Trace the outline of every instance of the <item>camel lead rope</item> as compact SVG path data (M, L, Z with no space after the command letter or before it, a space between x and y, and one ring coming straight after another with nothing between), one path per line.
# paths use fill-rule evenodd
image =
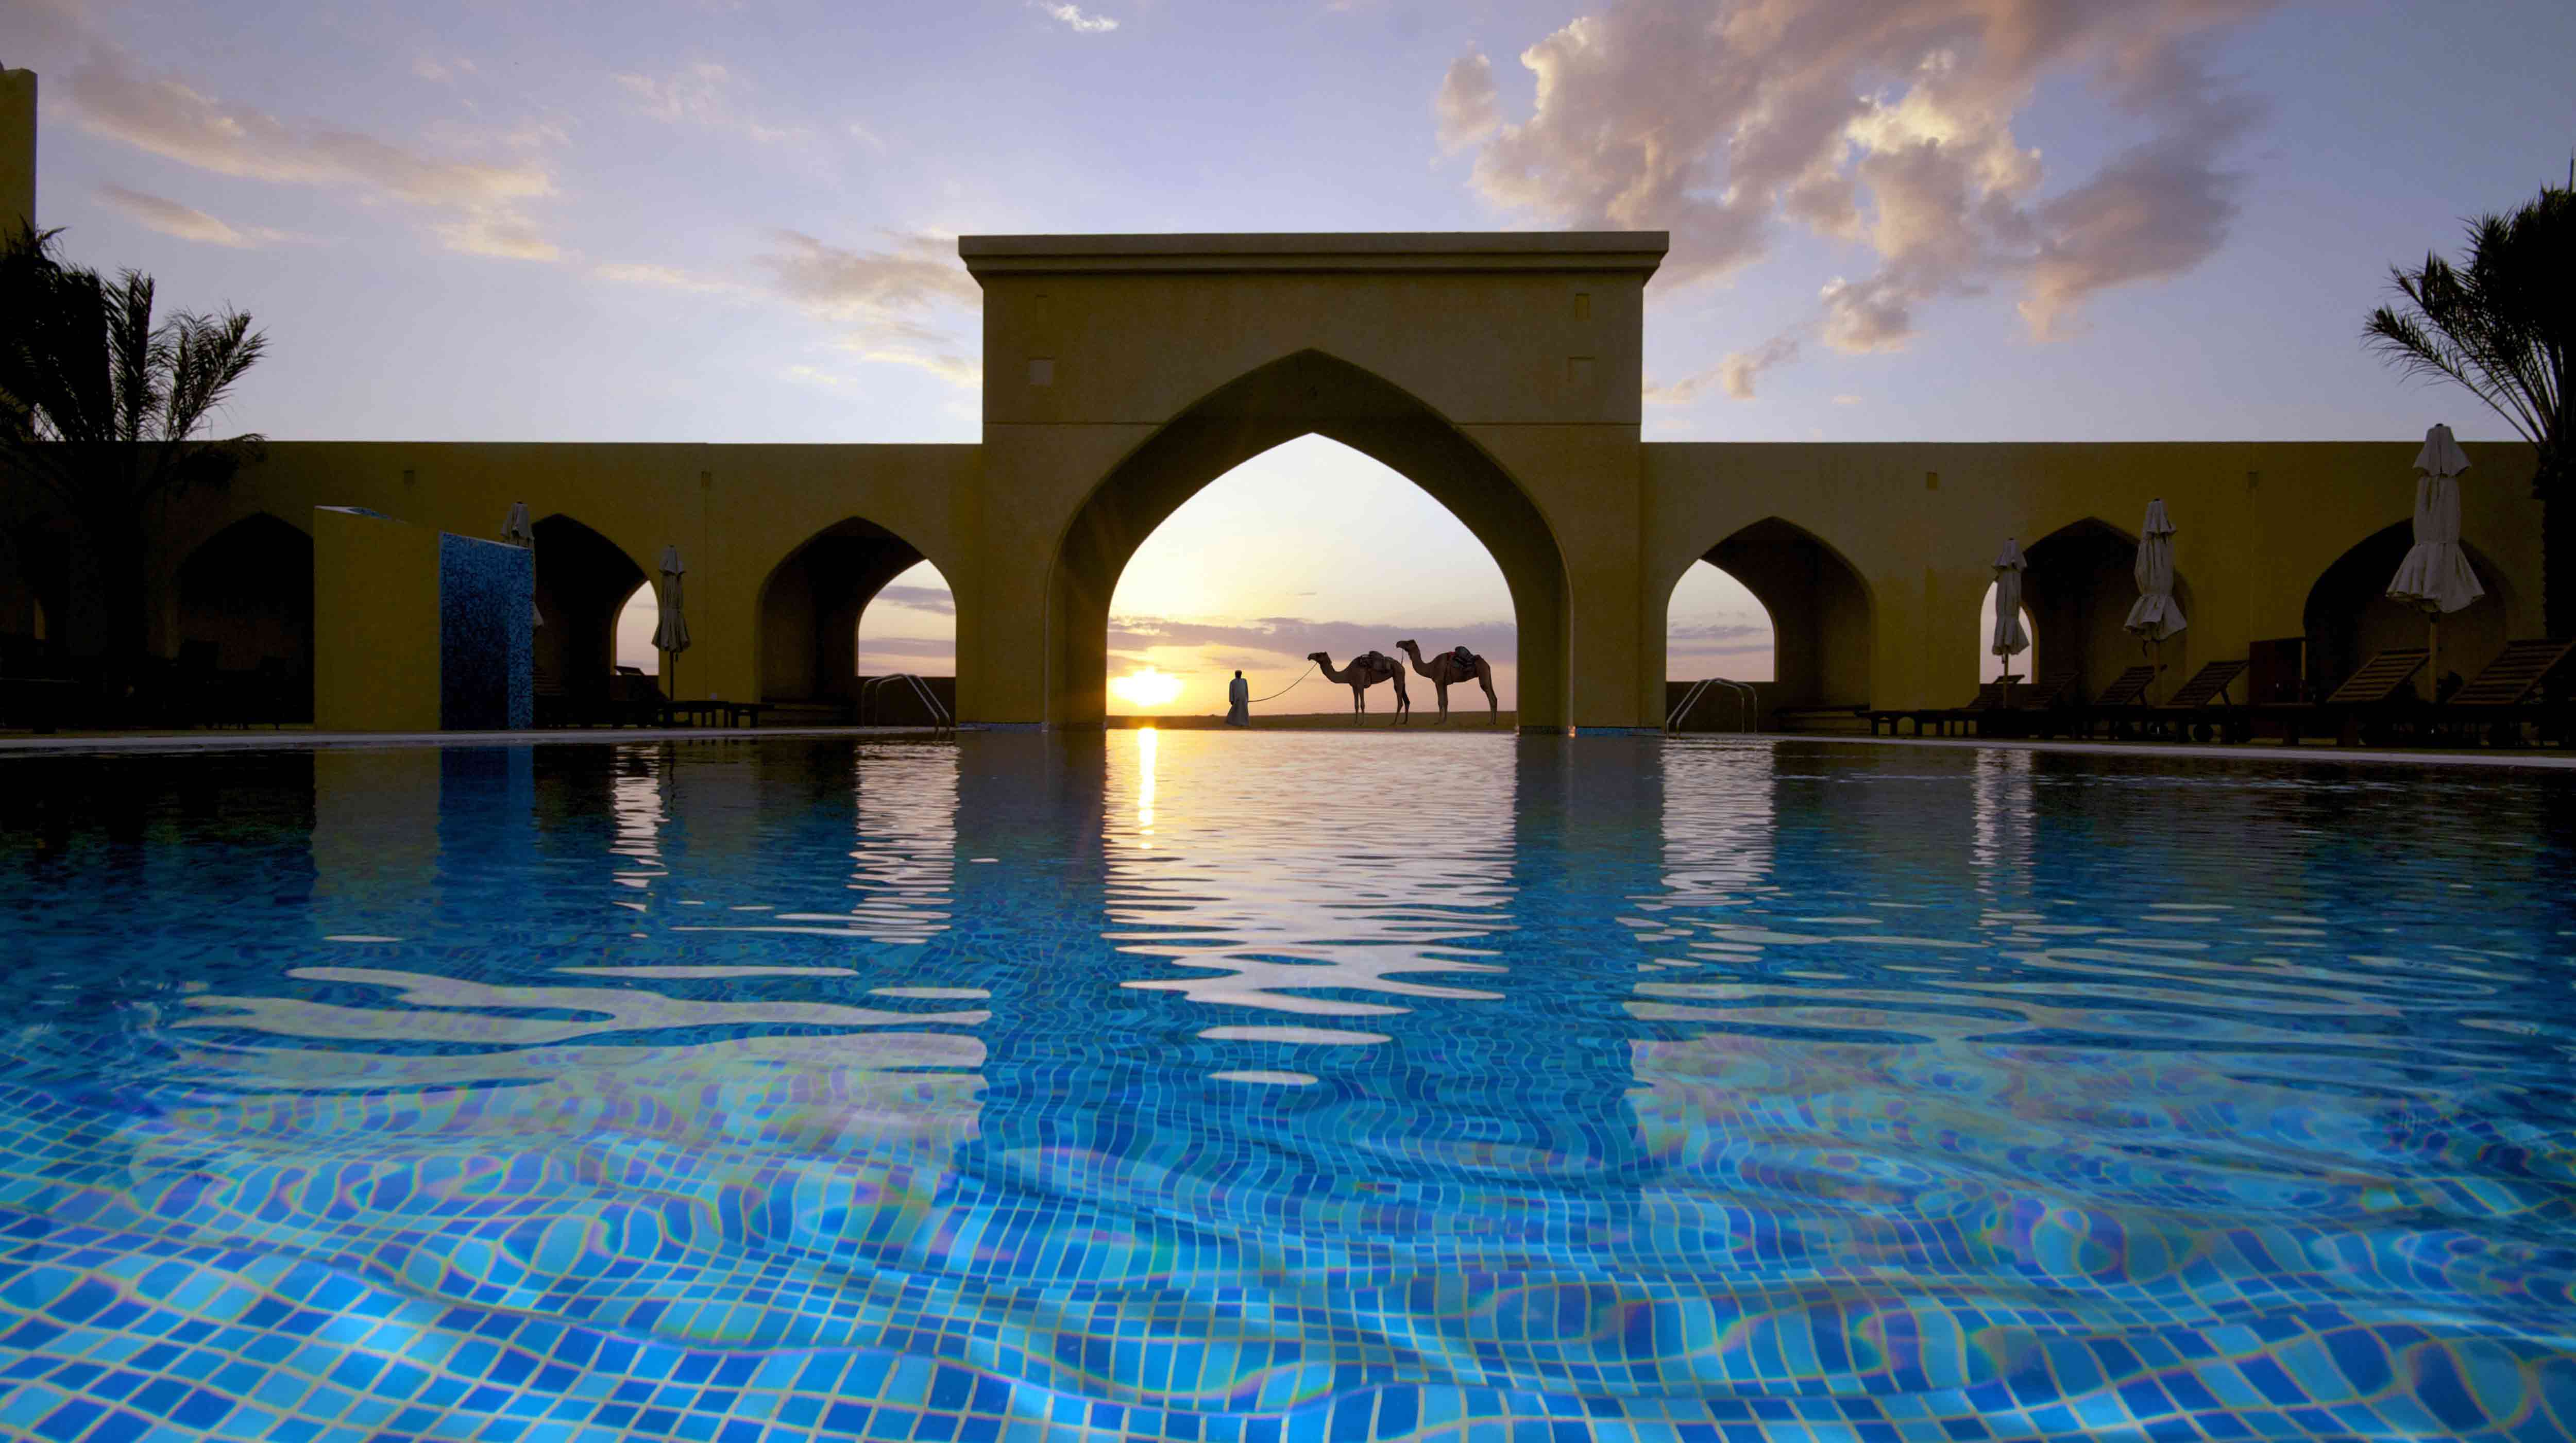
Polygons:
M1306 673L1301 673L1300 677L1289 686L1262 698L1257 698L1247 702L1246 706L1259 704L1276 698L1299 685L1316 669L1311 662Z

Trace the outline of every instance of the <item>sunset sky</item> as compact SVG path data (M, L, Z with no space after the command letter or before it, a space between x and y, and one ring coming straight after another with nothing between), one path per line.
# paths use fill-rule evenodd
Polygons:
M2389 264L2456 247L2461 215L2511 206L2565 173L2576 132L2576 6L2553 0L2288 5L2246 0L1704 0L1212 3L1003 0L900 6L761 0L429 7L22 0L0 7L0 61L43 73L41 212L76 260L151 271L179 304L238 303L273 337L227 421L283 439L974 441L978 433L976 288L953 258L958 233L1654 227L1673 231L1673 256L1647 294L1648 439L2289 439L2409 436L2442 419L2471 439L2508 434L2470 401L2401 382L2355 342ZM1113 669L1150 663L1192 679L1176 710L1210 710L1234 665L1285 686L1311 649L1467 642L1507 663L1513 628L1499 572L1462 527L1393 472L1311 437L1212 484L1145 547L1117 592ZM1712 573L1687 580L1675 606L1675 675L1768 675L1768 626L1748 597ZM861 649L867 669L947 670L943 588L925 572L871 610ZM1311 685L1278 705L1347 707L1347 692Z

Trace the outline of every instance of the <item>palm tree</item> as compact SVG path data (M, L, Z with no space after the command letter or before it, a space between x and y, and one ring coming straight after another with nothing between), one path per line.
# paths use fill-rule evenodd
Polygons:
M2509 215L2486 215L2468 223L2469 249L2461 266L2429 253L2421 270L2391 269L2392 282L2405 304L2373 311L2364 332L2369 346L2403 370L2463 385L2513 425L2538 450L2533 494L2541 503L2543 622L2550 636L2576 636L2576 496L2568 495L2571 466L2565 416L2571 341L2576 335L2576 164L2571 164L2569 187L2543 189L2535 199Z
M263 447L254 433L214 441L198 434L267 345L246 314L229 308L218 314L179 312L155 322L153 278L128 269L112 281L57 258L53 233L24 227L0 246L0 366L0 463L51 495L85 535L95 556L107 622L111 684L130 684L145 653L147 524L152 509L168 496L196 485L222 485Z

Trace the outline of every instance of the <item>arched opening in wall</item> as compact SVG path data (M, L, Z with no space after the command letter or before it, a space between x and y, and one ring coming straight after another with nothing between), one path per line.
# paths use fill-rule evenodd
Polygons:
M2307 681L2312 698L2325 696L2380 650L2427 646L2429 620L2420 609L2388 599L2385 591L2412 544L2412 522L2391 524L2351 547L2322 573L2310 591L2303 610ZM2502 571L2468 542L2461 548L2487 593L2466 608L2440 617L2438 666L2442 673L2473 677L2500 653L2509 635L2513 596Z
M234 692L255 686L258 707L280 720L310 719L313 652L314 549L310 535L276 516L259 512L230 524L203 543L182 563L177 576L177 660L185 683L229 675Z
M540 622L532 635L532 664L539 725L583 723L609 718L617 711L615 668L622 611L646 580L643 570L623 549L580 521L556 513L534 523L535 602Z
M2138 595L2134 574L2138 539L2098 519L2088 518L2058 529L2025 549L2024 606L2032 621L2034 650L2046 656L2047 673L2015 668L2044 686L2070 675L2086 700L2099 695L2131 667L2153 664L2162 668L2147 695L2161 700L2190 675L2192 633L2188 628L2152 648L2127 631L2125 623ZM2197 613L2190 587L2178 557L2173 596L2187 619Z
M908 724L932 719L909 686L870 687L871 678L901 674L918 675L943 709L954 715L954 604L945 580L917 549L894 533L862 518L848 518L818 533L777 565L763 584L760 603L762 699L778 718Z
M1463 645L1486 663L1496 693L1490 705L1478 676L1462 673L1448 687L1453 722L1512 721L1517 697L1517 653L1509 589L1498 566L1461 521L1395 469L1338 442L1310 433L1235 465L1175 510L1130 557L1114 591L1107 627L1110 713L1113 718L1216 716L1226 712L1228 684L1240 669L1268 722L1296 715L1336 720L1352 716L1351 688L1326 676L1309 657L1324 652L1346 677L1358 658L1373 651L1401 664L1406 694L1426 722L1437 718L1437 683L1417 670L1397 643L1413 640L1428 666L1441 670L1440 654ZM1364 688L1367 716L1392 723L1399 708L1392 678Z
M2026 604L2019 608L2024 634L2030 644L2007 661L1997 658L1993 646L1997 621L1997 586L1990 584L1981 600L1977 646L1981 662L1976 682L1980 685L1996 681L2000 675L2009 674L2029 683L2042 675L2037 621Z
M1052 570L1049 595L1048 720L1060 725L1099 725L1108 715L1222 711L1229 655L1290 670L1252 694L1284 685L1317 649L1346 671L1353 649L1395 654L1398 641L1413 640L1435 670L1441 653L1462 644L1483 658L1508 722L1558 729L1567 723L1567 584L1562 560L1546 520L1501 465L1443 417L1387 380L1320 351L1302 351L1254 370L1204 397L1114 466L1071 521ZM1205 516L1224 523L1203 534L1194 520L1181 533L1202 537L1125 579L1142 546L1192 499L1258 456L1249 481L1218 492ZM1126 682L1113 698L1109 681L1154 667L1159 647L1190 651L1196 671L1177 688ZM1348 686L1311 684L1265 707L1350 715ZM1465 677L1448 688L1458 721L1492 717L1479 677ZM1405 659L1405 686L1431 719L1436 683ZM1337 577L1334 597L1294 595L1323 586L1289 583L1297 575ZM1370 713L1392 710L1390 682L1367 690ZM1508 613L1500 611L1481 563L1499 572Z
M1756 684L1766 729L1797 729L1808 721L1807 713L1844 712L1871 702L1874 652L1874 614L1870 594L1858 571L1834 549L1804 529L1773 516L1741 529L1702 553L1701 562L1733 579L1766 613L1770 632L1770 673Z
M1680 730L1749 730L1760 725L1759 686L1775 679L1776 626L1765 604L1741 580L1703 559L1689 566L1674 586L1667 606L1665 716ZM1712 679L1755 687L1750 698L1733 686L1700 685Z

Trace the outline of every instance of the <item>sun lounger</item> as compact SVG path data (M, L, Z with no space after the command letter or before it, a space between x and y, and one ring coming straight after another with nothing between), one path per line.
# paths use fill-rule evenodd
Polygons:
M2375 654L2319 704L2261 709L2278 716L2284 727L2284 745L2296 745L2303 734L2322 735L2330 728L2344 745L2364 741L2364 732L2384 733L2388 713L2412 697L2411 683L2430 658L2428 647L2392 648Z
M2226 697L2229 688L2248 671L2249 663L2243 659L2208 662L2170 698L2154 707L2158 727L2197 741L2207 741L2214 730L2220 736L2241 739L2241 725Z
M2089 736L2098 728L2113 735L2131 732L2151 716L2146 701L2146 692L2158 674L2158 667L2142 664L2124 669L2089 705L2081 709L2074 728Z
M2567 707L2546 708L2541 695L2544 684L2576 651L2576 640L2529 639L2509 641L2502 652L2442 705L2435 718L2436 722L2485 729L2489 742L2519 744L2523 721L2539 721L2547 731L2550 723L2570 721Z

